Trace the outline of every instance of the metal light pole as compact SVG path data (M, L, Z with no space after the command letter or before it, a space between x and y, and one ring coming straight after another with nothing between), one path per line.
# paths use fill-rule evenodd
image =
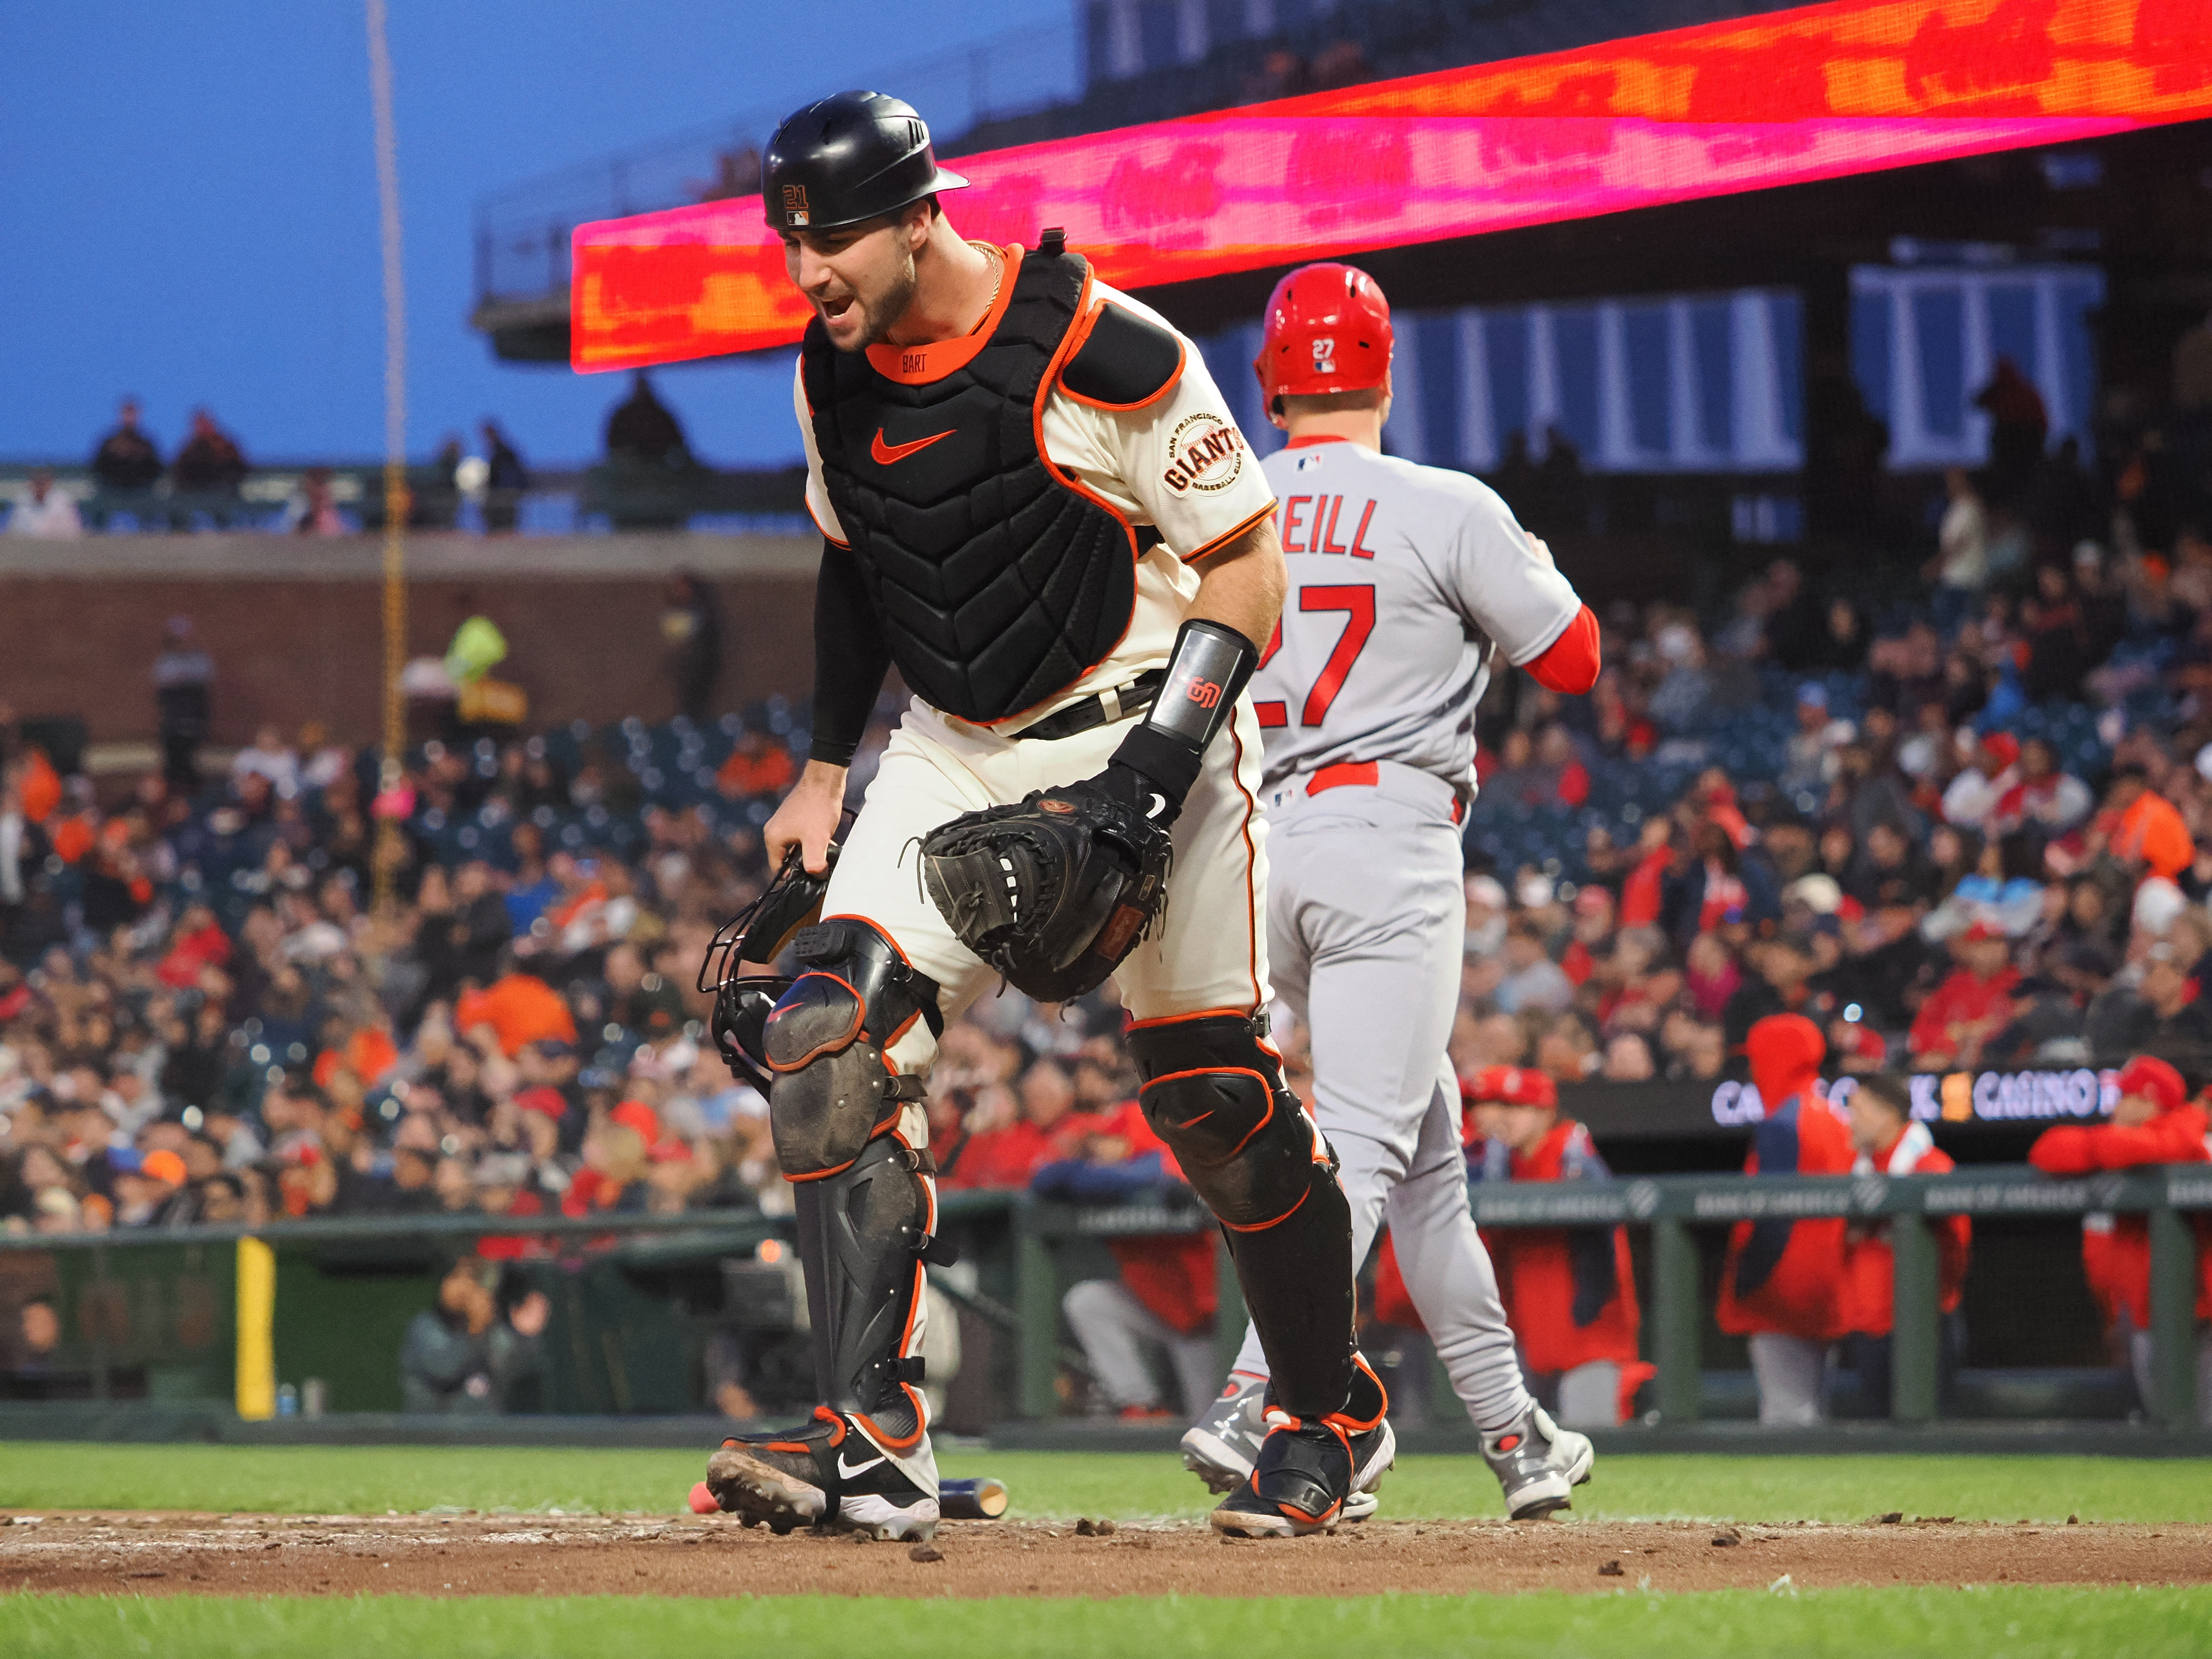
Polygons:
M380 221L386 330L385 537L383 566L384 672L382 690L382 747L380 793L395 788L401 779L406 726L399 680L405 662L407 605L404 534L410 506L405 479L405 302L392 72L385 0L365 0L380 216ZM401 839L397 821L380 818L374 863L374 902L380 914L389 914Z

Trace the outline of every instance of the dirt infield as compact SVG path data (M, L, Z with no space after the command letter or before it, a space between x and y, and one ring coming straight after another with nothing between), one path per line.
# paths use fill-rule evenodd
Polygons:
M1297 1541L1224 1541L1200 1524L1123 1524L1100 1536L1044 1523L947 1523L933 1546L939 1559L917 1559L911 1547L799 1532L781 1540L726 1519L489 1516L271 1516L112 1513L7 1516L0 1533L0 1592L260 1595L647 1594L696 1596L813 1593L931 1596L1433 1593L1742 1588L1973 1583L2190 1584L2212 1583L2212 1526L1963 1525L1929 1518L1854 1526L1721 1527L1686 1522L1372 1522Z

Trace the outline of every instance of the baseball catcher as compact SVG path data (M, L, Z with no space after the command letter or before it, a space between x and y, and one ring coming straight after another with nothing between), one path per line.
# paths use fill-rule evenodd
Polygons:
M1149 1119L1223 1225L1271 1371L1268 1434L1213 1519L1227 1533L1284 1536L1328 1527L1389 1459L1382 1389L1354 1354L1350 1217L1327 1142L1284 1082L1266 1027L1265 829L1258 811L1261 736L1245 689L1278 617L1285 579L1268 487L1194 348L1152 311L1101 283L1052 229L1031 250L961 239L940 201L965 181L939 167L922 119L895 98L855 91L809 105L781 125L763 156L764 210L812 310L793 386L811 511L825 538L817 589L815 720L809 764L765 831L772 860L795 854L791 889L743 954L799 912L799 879L822 882L821 919L795 933L799 974L787 985L723 975L716 1030L736 1061L765 1073L780 1167L793 1185L821 1404L804 1427L725 1442L706 1482L720 1507L781 1530L807 1522L895 1538L927 1536L940 1516L922 1392L923 1262L939 1254L921 1081L945 1022L1001 977L1039 999L1064 1000L1116 978ZM915 696L830 869L848 766L892 664Z

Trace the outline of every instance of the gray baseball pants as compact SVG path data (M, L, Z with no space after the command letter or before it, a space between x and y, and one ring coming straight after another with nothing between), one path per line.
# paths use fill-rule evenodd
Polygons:
M1149 1358L1152 1352L1164 1353L1175 1374L1186 1412L1194 1415L1212 1399L1217 1365L1213 1333L1210 1328L1192 1334L1177 1331L1150 1310L1120 1280L1089 1279L1073 1285L1063 1297L1062 1310L1104 1395L1116 1407L1160 1407L1161 1390Z
M1340 1178L1352 1210L1353 1263L1362 1263L1386 1219L1407 1287L1454 1388L1479 1431L1497 1431L1516 1421L1530 1405L1489 1257L1471 1217L1460 1130L1460 1099L1445 1051L1457 1005L1464 929L1463 863L1449 785L1418 769L1382 762L1376 785L1346 785L1309 796L1302 778L1271 793L1267 934L1275 988L1310 1033L1316 1118L1340 1161ZM1235 1370L1260 1376L1268 1373L1255 1334L1249 1328Z

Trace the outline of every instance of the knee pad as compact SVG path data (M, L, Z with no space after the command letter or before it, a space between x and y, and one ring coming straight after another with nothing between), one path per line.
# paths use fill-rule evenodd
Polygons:
M921 1098L921 1079L896 1073L884 1053L920 1018L941 1034L935 983L908 964L892 943L870 923L841 918L799 931L795 947L805 969L782 993L763 1024L760 1046L772 1075L770 1120L780 1168L793 1181L817 1180L848 1167L871 1139L894 1128L904 1103Z
M1314 1188L1316 1166L1325 1177L1333 1171L1333 1158L1312 1119L1282 1081L1278 1055L1262 1042L1264 1016L1207 1015L1137 1024L1130 1032L1130 1047L1143 1079L1139 1097L1147 1121L1176 1157L1185 1177L1226 1227L1243 1232L1273 1226L1297 1210Z

